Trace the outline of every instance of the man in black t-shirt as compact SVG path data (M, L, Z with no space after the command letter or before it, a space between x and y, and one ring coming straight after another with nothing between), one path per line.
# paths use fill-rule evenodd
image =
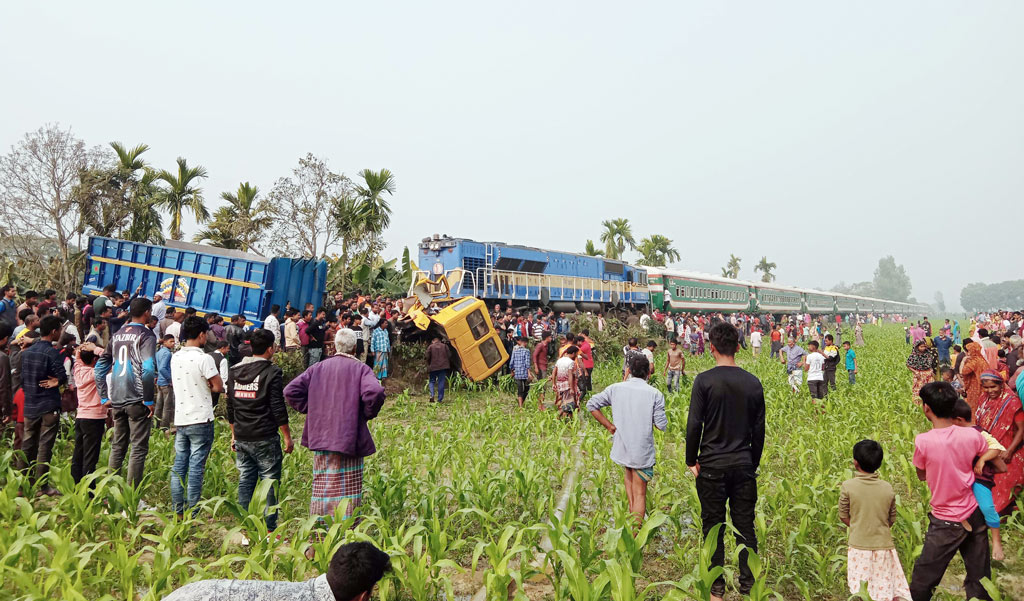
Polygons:
M739 329L726 322L718 322L709 331L711 353L717 366L696 376L693 383L686 433L686 464L695 476L705 539L710 535L713 528L719 526L717 547L712 557L712 568L724 564L724 541L727 502L735 530L737 544L757 552L757 541L754 526L754 511L757 499L756 473L763 453L765 430L765 405L763 387L756 377L736 365L734 356L739 342ZM747 595L755 582L747 560L747 551L739 555L740 573L740 594ZM721 601L725 590L724 578L719 577L712 586L712 601Z

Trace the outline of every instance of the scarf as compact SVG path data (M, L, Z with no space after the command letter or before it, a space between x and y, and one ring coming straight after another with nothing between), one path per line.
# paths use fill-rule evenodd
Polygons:
M916 371L921 371L934 370L937 361L933 358L932 353L927 349L920 351L916 346L906 361L907 367Z

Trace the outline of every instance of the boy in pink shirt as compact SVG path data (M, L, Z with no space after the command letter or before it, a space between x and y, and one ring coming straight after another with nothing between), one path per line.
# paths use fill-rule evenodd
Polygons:
M913 461L920 479L926 481L931 493L931 514L922 552L914 566L910 586L912 601L926 601L931 599L935 588L941 580L950 561L957 552L962 556L966 572L964 586L966 598L991 599L981 583L982 578L990 577L990 557L986 523L973 494L974 472L974 459L989 450L985 438L975 429L956 427L953 421L958 394L948 382L930 382L920 390L925 416L932 422L932 429L916 436Z
M75 483L79 483L85 475L92 473L95 469L99 458L106 421L107 409L102 405L95 381L94 366L105 349L87 341L76 350L72 376L77 390L78 408L75 423L75 434L74 447L71 465L71 473Z

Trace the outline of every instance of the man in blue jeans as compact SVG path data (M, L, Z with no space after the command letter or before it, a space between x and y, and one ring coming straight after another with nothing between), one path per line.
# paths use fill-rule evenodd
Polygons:
M763 388L758 378L736 365L734 356L739 344L739 330L726 322L719 322L709 332L711 351L717 366L698 375L693 384L686 433L685 463L696 478L696 489L700 503L703 534L706 539L718 525L717 544L711 559L711 568L723 566L727 502L733 526L736 532L736 543L747 547L739 556L739 593L748 595L755 582L747 560L747 550L757 552L757 541L754 522L757 493L756 472L762 456L765 434L765 405ZM711 601L721 601L725 593L725 579L721 576L711 585Z
M265 329L257 329L250 333L251 356L243 358L240 363L230 368L227 385L227 417L232 433L231 447L236 454L236 464L239 474L238 502L244 508L249 506L258 481L268 479L280 482L283 457L279 432L284 440L284 453L291 453L294 448L289 426L287 406L284 397L283 371L271 362L274 351L275 334ZM277 524L277 510L265 517L267 531L275 531ZM268 491L267 507L276 505L276 484Z
M203 351L209 326L204 319L194 315L186 318L181 325L181 338L185 340L184 347L172 356L171 363L172 382L175 393L175 457L171 472L171 493L173 508L179 518L183 518L185 507L193 508L193 517L198 513L196 506L201 495L206 463L211 449L214 437L214 415L212 394L223 391L223 384L218 367L212 357Z

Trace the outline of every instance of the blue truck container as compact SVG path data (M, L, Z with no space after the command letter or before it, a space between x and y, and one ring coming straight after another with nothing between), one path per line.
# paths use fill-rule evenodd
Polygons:
M184 308L193 307L201 314L214 312L227 316L239 314L255 325L261 325L271 306L277 304L284 308L287 302L300 310L307 302L319 306L323 301L326 287L327 263L323 260L300 258L268 258L244 252L169 240L165 246L147 244L94 236L89 241L84 284L82 290L83 294L99 295L105 286L112 284L120 291L127 290L134 292L141 283L143 295L150 297L159 292L168 305Z

